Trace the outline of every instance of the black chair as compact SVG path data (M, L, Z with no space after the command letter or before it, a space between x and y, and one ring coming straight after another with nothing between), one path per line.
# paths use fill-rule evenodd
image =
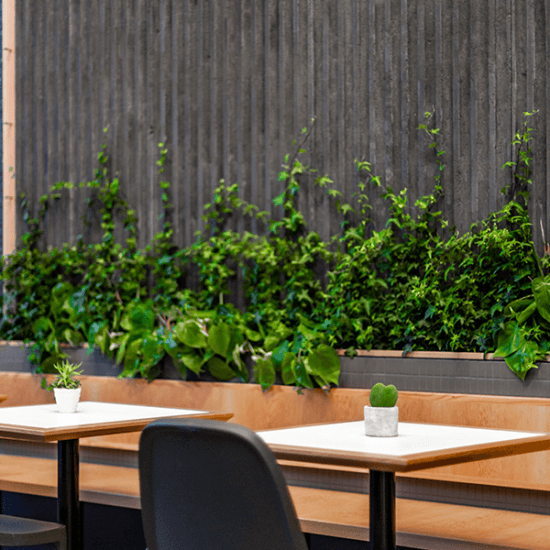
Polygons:
M238 425L203 419L167 419L152 422L142 431L139 448L139 464L142 517L145 537L149 550L307 550L305 538L301 530L284 478L273 454L253 431Z
M0 514L0 545L8 547L16 547L52 543L56 543L59 550L66 550L66 530L65 526L60 524Z

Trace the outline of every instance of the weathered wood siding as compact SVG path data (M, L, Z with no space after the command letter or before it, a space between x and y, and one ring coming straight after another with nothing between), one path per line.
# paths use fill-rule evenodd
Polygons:
M17 0L17 189L34 202L57 180L80 181L91 177L105 126L110 169L120 175L122 193L138 211L140 245L146 244L160 227L161 196L156 168L159 141L166 142L169 152L164 176L171 182L176 242L181 246L193 243L195 231L203 226L199 215L220 179L240 183L240 196L278 214L272 200L283 188L276 176L293 139L316 117L305 160L330 177L349 200L360 178L353 165L355 157L368 159L384 183L398 190L407 187L412 200L433 189L434 153L427 149L427 137L417 130L425 112L434 109L445 149L444 214L460 231L504 204L500 189L510 181L510 173L500 167L513 156L510 139L523 120L522 112L537 109L533 190L530 205L537 245L541 246L540 220L550 234L549 149L547 138L550 122L550 0L158 0ZM80 216L93 217L84 201L87 192L77 188L48 215L45 241L51 245L73 240L83 231L89 240L99 235L83 227ZM338 230L339 221L323 192L306 191L300 199L313 228L326 238ZM377 200L372 216L380 228L388 213ZM237 220L235 228L263 230L246 220ZM17 235L26 229L19 213Z

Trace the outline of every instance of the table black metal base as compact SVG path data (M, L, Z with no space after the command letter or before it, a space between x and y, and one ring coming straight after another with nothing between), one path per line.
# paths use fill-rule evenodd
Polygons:
M83 542L81 522L81 513L79 493L79 439L58 441L58 522L66 526L67 534L67 550L81 550L83 546Z
M370 481L370 492L369 496L370 516L370 538L372 550L396 550L395 496L395 473L391 472L379 471L371 469L369 473Z

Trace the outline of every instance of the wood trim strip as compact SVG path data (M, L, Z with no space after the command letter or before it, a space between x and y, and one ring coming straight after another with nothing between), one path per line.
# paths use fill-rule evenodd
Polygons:
M492 360L505 361L500 357L493 357L493 353L467 352L428 351L415 351L409 352L404 355L402 350L355 350L358 357L380 357L403 358L430 359L449 359L466 360ZM345 356L346 350L339 349L337 352L339 356ZM546 361L541 361L541 363L550 362L550 354L546 356Z
M2 41L3 45L2 58L2 100L3 118L2 123L3 145L3 209L2 216L3 235L2 250L4 255L10 254L15 250L16 240L16 223L15 219L16 205L15 167L16 163L16 110L15 106L16 58L15 14L15 0L2 0Z
M485 354L476 352L456 352L434 351L412 351L403 356L403 351L397 350L355 350L358 357L381 357L402 358L425 359L445 359L449 360L453 359L464 360L478 360L482 361L487 360L504 361L504 359L499 357L493 357L492 353ZM31 347L31 343L26 344L22 341L8 341L0 340L0 346L25 347ZM69 344L61 343L60 346L64 348L79 349L79 348L86 349L89 347L86 342L76 347ZM345 356L346 350L340 349L337 352L339 356ZM540 361L540 363L550 362L550 354L546 356L546 361Z

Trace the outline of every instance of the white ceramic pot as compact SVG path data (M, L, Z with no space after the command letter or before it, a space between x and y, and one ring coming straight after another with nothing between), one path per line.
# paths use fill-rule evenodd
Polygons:
M77 407L80 397L81 391L81 387L73 389L61 388L54 388L54 396L60 413L76 413Z
M368 436L385 437L393 437L398 435L398 407L379 407L365 406L364 409L365 434Z

